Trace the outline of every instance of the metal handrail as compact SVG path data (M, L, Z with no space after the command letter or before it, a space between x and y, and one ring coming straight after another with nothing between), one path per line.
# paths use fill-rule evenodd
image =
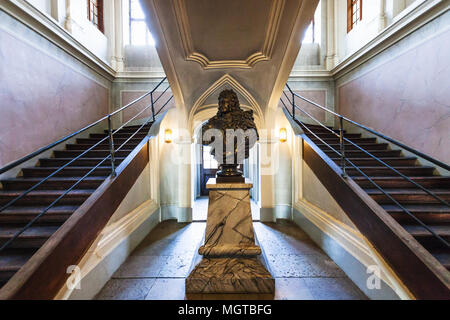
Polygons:
M449 165L438 160L417 150L398 141L381 133L376 131L361 124L343 116L324 107L304 97L303 97L292 91L292 90L287 83L286 86L291 93L293 95L298 98L315 106L343 120L361 128L362 129L369 132L402 148L440 167L450 172L450 165Z
M111 117L117 114L133 105L149 95L153 95L156 90L166 79L165 77L153 90L136 99L130 103L123 107L98 120L84 128L77 131L43 148L21 159L10 165L1 169L5 172L17 166L63 142L89 129L104 120L108 120L108 135L96 143L43 179L0 208L0 213L12 206L18 201L66 168L77 160L81 158L86 154L94 149L108 139L110 148L109 154L65 191L47 207L4 243L0 248L0 253L4 250L22 234L44 215L63 198L72 191L84 180L98 168L107 160L111 159L111 175L113 178L116 174L115 165L115 153L119 151L147 124L155 120L155 116L172 100L173 95L167 100L159 110L157 114L154 113L154 106L155 102L152 98L151 104L144 108L133 117L123 124L116 130L112 131ZM114 140L113 136L127 125L151 107L152 109L152 118L146 121L124 142L116 150L114 147ZM170 84L159 97L156 101L168 90Z
M349 143L368 155L406 180L430 195L445 205L450 207L449 203L434 193L411 179L361 147L349 139L344 137L343 125L343 121L348 121L355 124L364 129L365 127L332 111L293 92L288 85L286 85L292 95L292 101L290 101L292 105L292 113L281 98L281 101L291 117L305 129L308 131L328 148L341 157L341 168L343 177L347 177L346 172L346 163L348 163L367 179L373 185L379 190L396 205L446 246L450 247L449 242L444 239L402 205L394 198L374 181L357 166L345 156L345 142ZM338 117L340 121L339 130L339 134L322 123L309 113L295 104L295 96ZM296 118L295 111L297 109L305 114L315 122L340 139L340 151L338 151L322 139ZM377 133L377 135L389 141L389 138L394 143L400 146L403 145L400 143L395 143L394 139L387 137L380 133ZM434 163L446 169L446 165L442 166L439 161L427 156L427 158L435 160ZM410 151L419 156L422 154L418 151L416 152ZM283 92L288 101L289 101L288 95L284 92ZM408 147L408 150L415 150L409 147ZM374 130L366 128L371 132Z

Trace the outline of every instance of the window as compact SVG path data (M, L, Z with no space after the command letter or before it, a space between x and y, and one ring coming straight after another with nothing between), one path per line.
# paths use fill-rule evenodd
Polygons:
M302 43L315 43L315 24L315 20L313 19L311 23L307 29L304 36Z
M319 4L312 20L306 31L302 40L302 43L320 43L321 41L321 23L322 19L321 14L321 7L322 5L320 1Z
M347 0L348 2L347 18L348 26L347 31L350 32L354 27L356 25L362 20L362 0Z
M104 32L103 11L103 0L88 0L88 20L92 23L102 32Z
M145 19L146 18L141 6L139 0L124 0L124 12L129 12L125 20L129 20L124 23L125 33L125 44L132 45L136 45L153 46L154 42L153 38L147 27Z

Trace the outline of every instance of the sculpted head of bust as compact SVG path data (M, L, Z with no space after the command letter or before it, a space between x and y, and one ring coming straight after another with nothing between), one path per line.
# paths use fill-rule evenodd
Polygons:
M220 93L219 98L219 113L220 115L239 110L240 109L240 105L237 94L232 90L225 90Z

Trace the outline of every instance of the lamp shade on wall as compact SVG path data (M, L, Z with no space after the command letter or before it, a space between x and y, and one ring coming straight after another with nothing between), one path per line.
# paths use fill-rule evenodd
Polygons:
M287 132L286 128L282 128L280 129L279 138L280 142L284 143L285 142L287 141Z
M170 129L166 129L165 132L165 138L164 136L165 143L171 143L172 141L172 130Z

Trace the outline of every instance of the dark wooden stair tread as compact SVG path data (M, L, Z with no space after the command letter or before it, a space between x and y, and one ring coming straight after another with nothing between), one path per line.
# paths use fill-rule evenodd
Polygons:
M58 166L58 168L67 164L74 159L72 158L39 158L40 163L40 167L53 167ZM68 165L68 167L92 167L97 165L101 161L105 158L98 158L92 157L88 158L82 157ZM115 157L115 164L120 164L126 157ZM111 161L108 158L101 166L110 166Z
M59 226L32 226L19 236L19 239L23 239L48 238L58 230ZM23 228L19 226L0 226L0 240L7 240L14 236L18 232Z
M15 202L15 205L19 206L44 205L49 205L55 201L67 191L64 190L34 190ZM57 203L59 205L80 205L96 190L90 189L76 189L69 192L60 199ZM0 193L0 205L5 205L19 196L24 192L20 190L10 190L4 191L3 189Z
M91 150L85 153L84 152L87 150L55 150L54 152L55 158L64 158L71 157L75 158L83 153L83 158L96 158L100 157L104 158L110 155L109 149L107 150ZM115 154L119 157L125 157L129 155L133 150L129 149L124 149L123 147L120 151L116 151Z
M111 167L107 166L100 166L96 168L92 167L85 166L80 167L74 166L69 166L64 168L60 171L55 174L55 177L67 176L74 177L82 177L87 174L93 169L95 169L89 174L90 177L95 176L101 176L105 178L111 174ZM44 178L56 172L61 167L31 167L22 169L24 177L42 177Z
M7 249L0 253L0 289L32 256L85 201L105 180L111 173L111 159L107 159L87 177L73 190L64 196L56 205L51 208L28 229L15 240ZM0 245L12 238L21 228L34 219L46 209L48 205L62 195L80 179L109 155L109 141L107 139L59 172L13 205L0 213ZM1 181L3 188L0 192L0 206L4 205L14 199L49 175L55 172L107 136L107 133L91 133L88 138L77 138L75 144L66 144L66 150L54 150L53 156L39 159L39 166L22 168L22 174L14 178L6 178ZM113 137L116 151L123 143L122 149L115 154L115 162L118 166L147 135L152 124L148 124L130 138L140 126L129 126L115 133Z
M403 228L409 233L415 237L432 237L432 235L430 232L420 225L403 225ZM445 237L449 237L450 235L450 227L447 225L428 225L428 227L440 236Z
M399 189L383 189L389 194L417 194L424 195L429 194L424 191L420 189L403 189L397 188ZM437 195L445 195L449 194L450 196L450 190L444 189L428 189ZM366 193L371 194L383 194L382 190L376 189L365 189Z
M398 156L401 154L401 150L365 150L366 152L359 150L346 150L345 152L346 156L350 159L353 157L358 157L371 158L371 155L377 157L381 159L384 157L388 157L389 158ZM323 150L322 151L327 154L331 154L334 157L339 156L336 152L328 148ZM339 152L339 149L335 149L335 150Z
M28 207L20 206L13 206L0 213L0 223L4 224L9 223L27 223L43 212L46 208L46 206L32 206ZM59 222L59 223L63 222L75 212L79 207L78 205L71 206L67 205L68 206L55 206L49 209L36 223L44 222L42 223L50 222L55 223Z
M367 138L357 134L345 134L346 138L361 147L364 151L346 141L345 146L345 157L359 168L367 177L363 176L358 170L346 162L346 170L349 176L374 200L446 268L450 271L450 249L419 224L415 219L419 219L423 223L427 225L446 241L450 241L450 207L441 202L383 164L372 156L376 157L403 174L416 183L432 192L445 201L450 202L450 177L437 175L434 167L420 164L420 160L414 156L403 156L402 150L390 149L386 143L377 143L377 137ZM319 126L309 125L304 125L317 134L317 138L305 129L305 133L311 141L339 166L341 165L341 156L329 148L326 143L340 153L340 142L339 137ZM370 181L374 182L412 214L407 213L386 196Z
M379 186L383 188L416 188L418 187L404 178L400 176L393 177L391 176L379 176L373 177L372 175L371 180ZM429 188L450 188L450 177L436 176L409 176L408 178L418 184L424 187ZM369 179L363 176L353 176L352 179L359 185L363 188L375 188L372 182L369 181Z
M446 206L442 204L404 204L403 206L412 213L428 213L433 214L433 213L437 214L448 213L450 214L450 207ZM401 208L396 205L392 204L383 204L381 205L384 210L388 212L404 212Z
M109 142L108 144L104 143L105 144L101 143L97 145L95 145L95 143L91 144L83 143L79 143L75 144L70 144L66 145L66 150L83 150L85 151L91 148L93 149L91 150L109 150ZM116 150L123 146L128 148L138 146L139 142L132 141L128 141L128 142L119 143L115 143L114 146L114 150Z
M387 151L388 149L388 145L386 144L380 144L374 143L372 144L358 144L358 146L365 150L370 149L370 150ZM325 144L321 142L317 143L317 146L323 150L328 150L330 146L331 147L337 150L340 150L340 144L331 143L327 143L328 145ZM360 150L358 147L348 143L349 144L345 143L344 147L346 151L351 151L351 150L355 151Z
M4 272L15 271L19 270L29 259L35 252L34 250L9 250L4 253L0 253L0 272Z
M388 174L394 176L400 176L395 171L390 168L383 166L356 166L359 168L350 167L346 167L346 170L349 176L361 176L363 173L369 176L378 176L380 175L385 176ZM392 168L401 173L407 176L415 176L420 175L418 176L428 175L432 176L434 171L434 167L424 166L393 166ZM361 169L362 173L359 171Z
M433 256L447 269L450 270L450 252L444 252L440 251L442 252L432 252Z
M28 196L37 196L60 195L66 191L62 190L37 190L35 191L31 191L31 192L26 195ZM68 193L68 195L72 194L73 195L88 195L92 194L95 190L89 189L87 190L73 190ZM3 196L16 196L20 195L24 192L23 191L18 190L14 191L0 191L0 197Z
M51 189L62 190L66 190L76 184L81 177L75 177L72 176L68 177L53 177L49 179L40 185L36 190L46 190ZM4 187L4 190L26 190L34 186L42 181L43 177L36 177L32 178L28 177L22 177L18 178L5 179L1 181ZM83 179L76 187L76 189L95 188L99 186L104 181L106 177L100 177L96 176L92 177L90 176Z

